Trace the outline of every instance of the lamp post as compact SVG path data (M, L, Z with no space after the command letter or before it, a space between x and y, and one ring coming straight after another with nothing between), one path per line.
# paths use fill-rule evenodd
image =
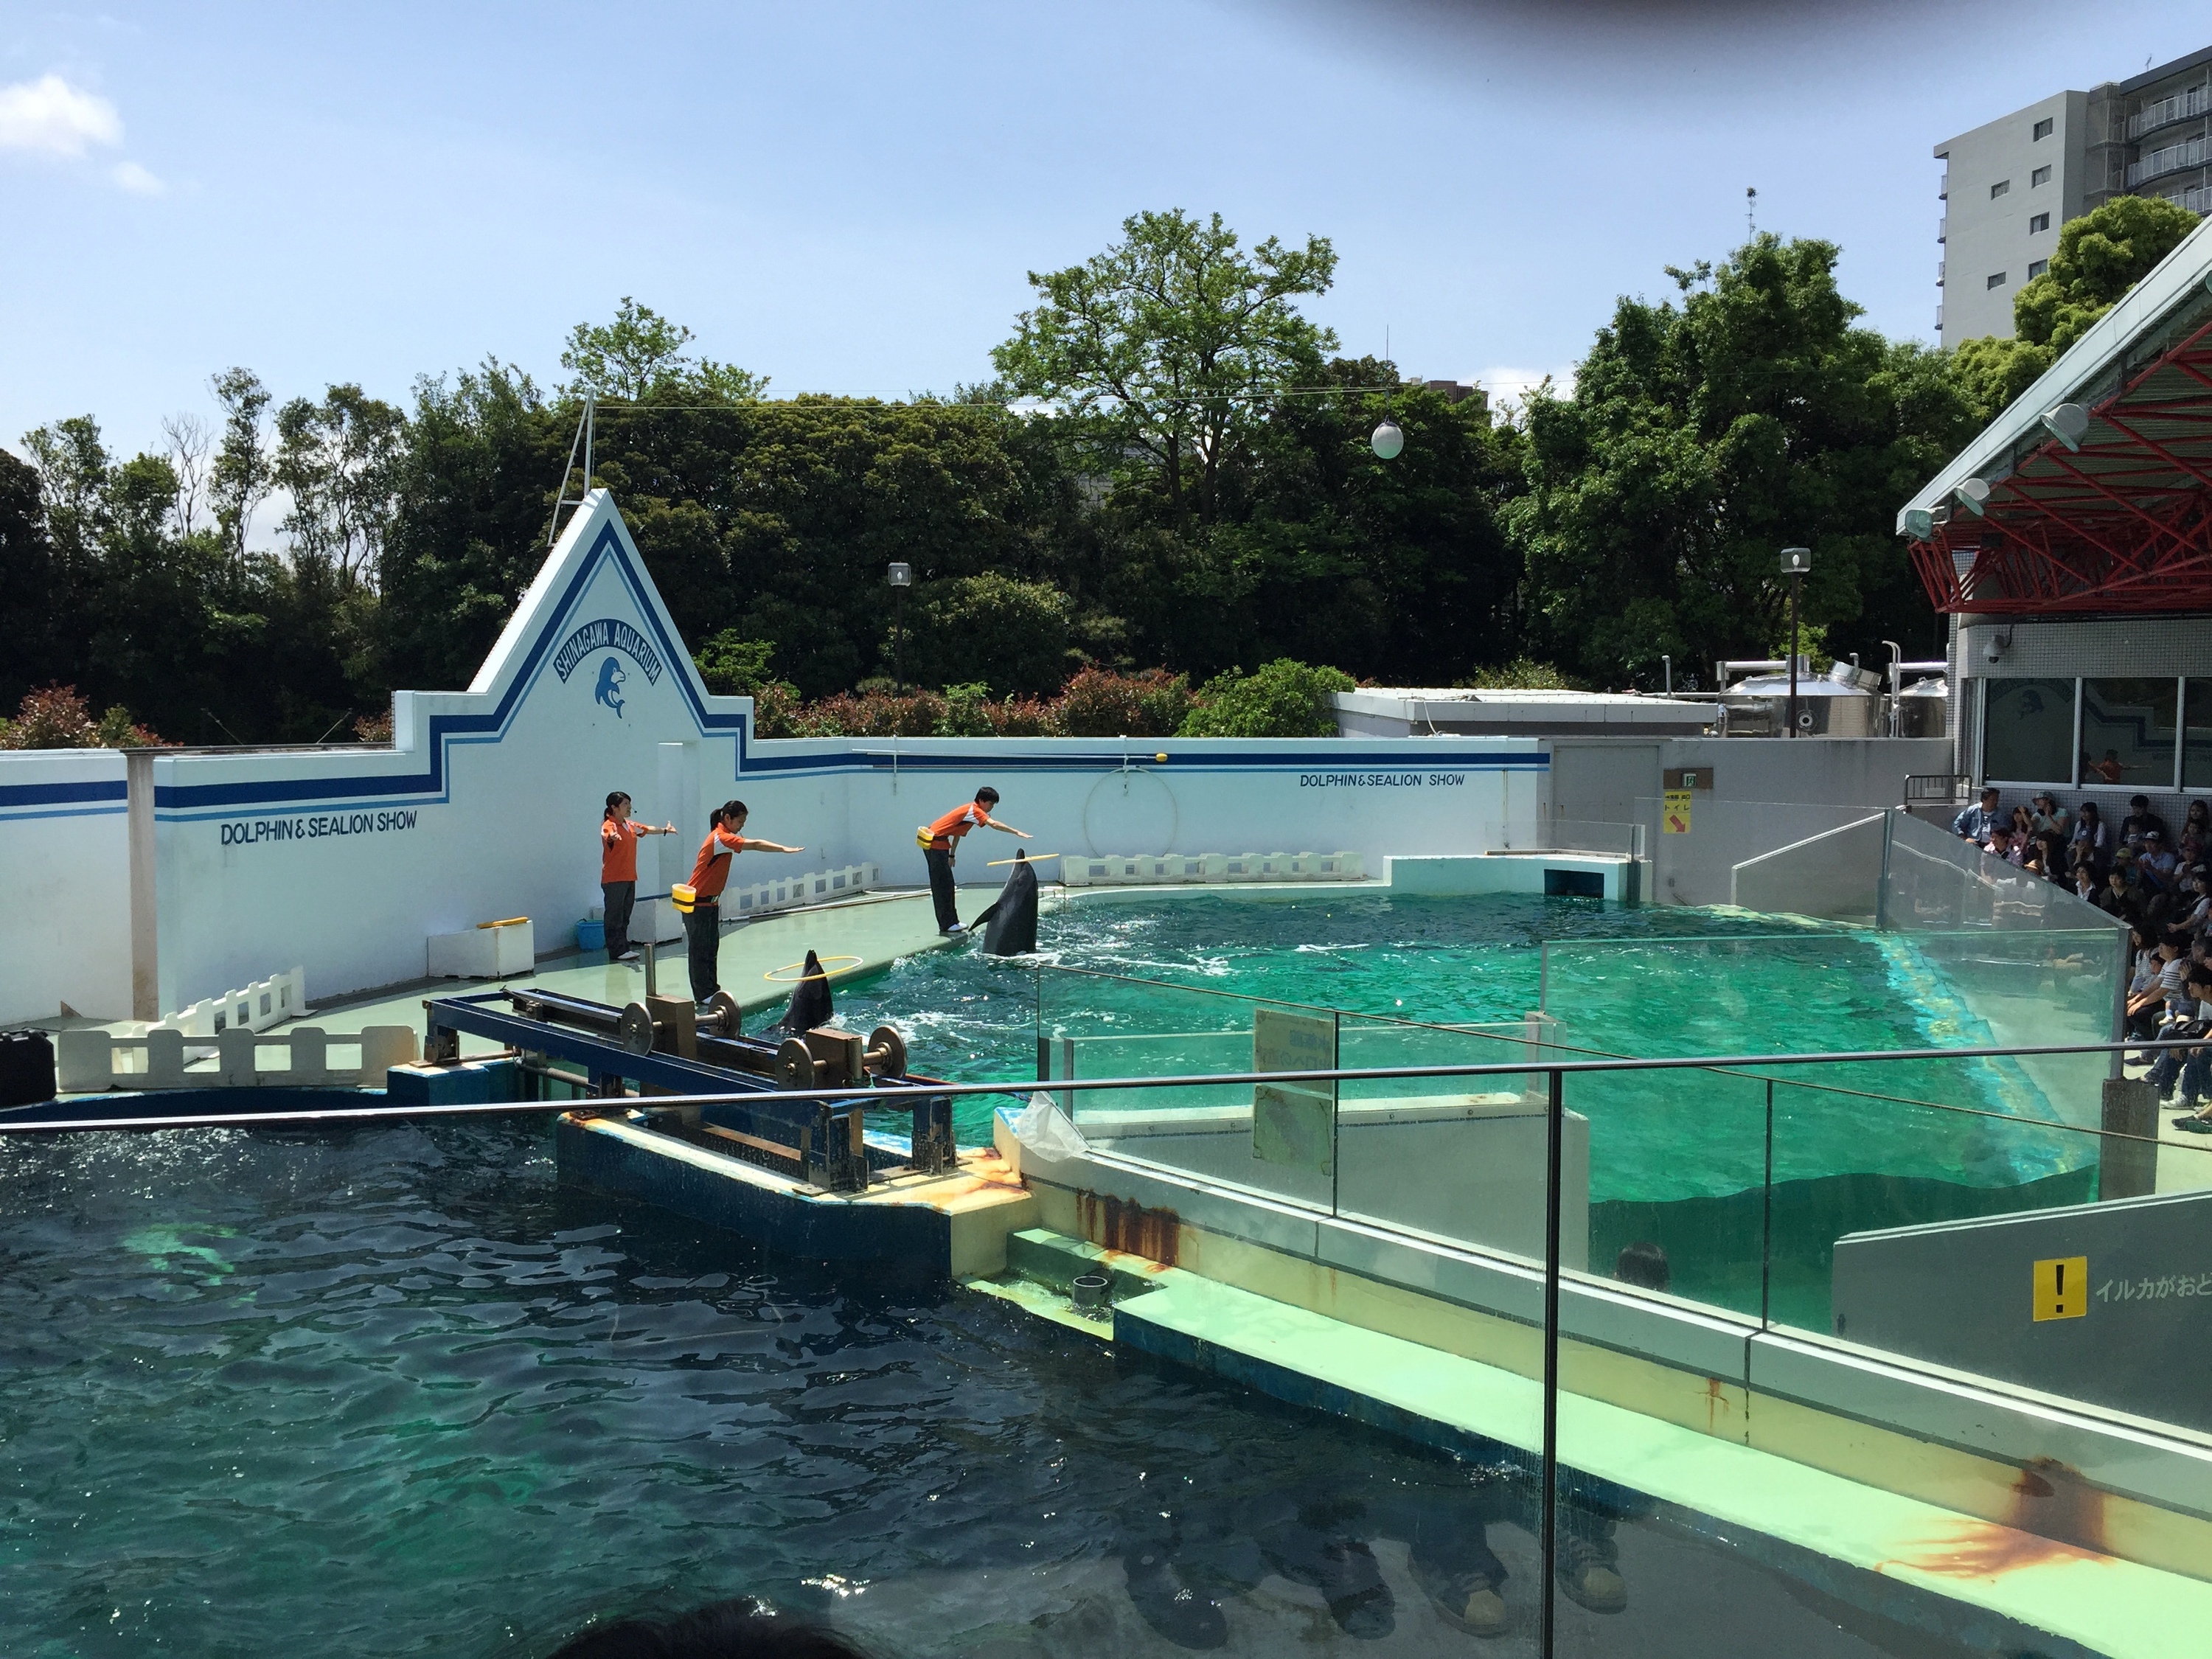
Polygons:
M1790 547L1781 550L1781 569L1791 578L1788 717L1790 738L1800 736L1798 684L1800 599L1802 579L1811 565L1809 548Z
M901 562L890 563L888 570L888 580L896 595L894 642L894 664L895 695L902 695L902 624L904 593L912 582L911 564Z

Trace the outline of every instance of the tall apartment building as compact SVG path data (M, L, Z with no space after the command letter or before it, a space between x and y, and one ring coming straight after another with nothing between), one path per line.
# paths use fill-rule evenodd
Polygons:
M1936 146L1933 155L1945 163L1938 228L1938 337L1943 346L1987 335L2011 336L2014 296L2021 286L2045 270L2063 223L2120 194L2160 195L2201 215L2212 210L2212 46L2128 80L2057 94Z

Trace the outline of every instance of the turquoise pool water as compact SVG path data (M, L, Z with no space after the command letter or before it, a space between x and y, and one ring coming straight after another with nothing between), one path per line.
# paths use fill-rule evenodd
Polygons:
M1036 1079L1037 1035L1089 1039L1250 1030L1249 1007L1215 991L1438 1024L1510 1022L1540 1006L1555 1018L1561 1045L1616 1054L1797 1054L2102 1039L2111 1014L2110 964L2049 965L2070 943L2042 936L1905 936L1795 925L1746 913L1504 896L1459 899L1192 894L1075 902L1045 918L1041 960L1148 983L1081 978L966 949L923 953L837 990L841 1018L858 1027L888 1020L908 1030L915 1068L955 1079ZM1772 1164L1778 1181L1870 1172L2002 1188L2076 1170L2094 1157L2093 1138L2006 1120L2094 1123L2102 1060L1862 1063L1782 1073ZM1724 1195L1761 1184L1767 1170L1764 1083L1701 1073L1571 1080L1569 1105L1593 1119L1592 1198L1644 1201ZM1512 1057L1494 1042L1407 1032L1395 1048L1386 1028L1369 1023L1344 1064L1470 1062ZM1084 1065L1086 1076L1229 1069L1236 1044L1114 1048L1112 1068ZM2033 1024L2027 1035L1998 1032L1977 1009L2017 1006ZM990 1105L971 1098L959 1114L963 1139L987 1139Z

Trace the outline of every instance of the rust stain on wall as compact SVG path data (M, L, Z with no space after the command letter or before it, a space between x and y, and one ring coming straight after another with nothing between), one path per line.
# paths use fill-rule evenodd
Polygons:
M1127 1253L1170 1267L1176 1264L1181 1228L1179 1215L1170 1208L1151 1208L1115 1197L1085 1191L1078 1195L1079 1212L1084 1237L1109 1250Z
M1973 1520L1957 1522L1933 1537L1909 1545L1905 1553L1881 1566L1899 1565L1953 1578L1992 1578L2023 1567L2077 1562L2105 1562L2105 1494L2087 1482L2078 1471L2054 1459L2043 1458L2025 1464L2011 1489L2005 1522Z
M1706 1389L1707 1401L1708 1433L1717 1432L1718 1418L1721 1414L1733 1411L1732 1402L1727 1398L1723 1380L1715 1377L1708 1377Z

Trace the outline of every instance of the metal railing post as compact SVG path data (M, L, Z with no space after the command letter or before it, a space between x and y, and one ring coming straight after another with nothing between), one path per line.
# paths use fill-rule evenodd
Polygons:
M1770 1328L1770 1298L1771 1250L1771 1208L1773 1182L1773 1140L1774 1080L1769 1078L1765 1082L1765 1129L1762 1199L1761 1328Z
M1541 1451L1541 1520L1542 1592L1540 1602L1540 1659L1553 1659L1556 1613L1559 1343L1564 1076L1556 1065L1549 1070L1547 1127L1546 1255L1543 1306L1544 1364Z

